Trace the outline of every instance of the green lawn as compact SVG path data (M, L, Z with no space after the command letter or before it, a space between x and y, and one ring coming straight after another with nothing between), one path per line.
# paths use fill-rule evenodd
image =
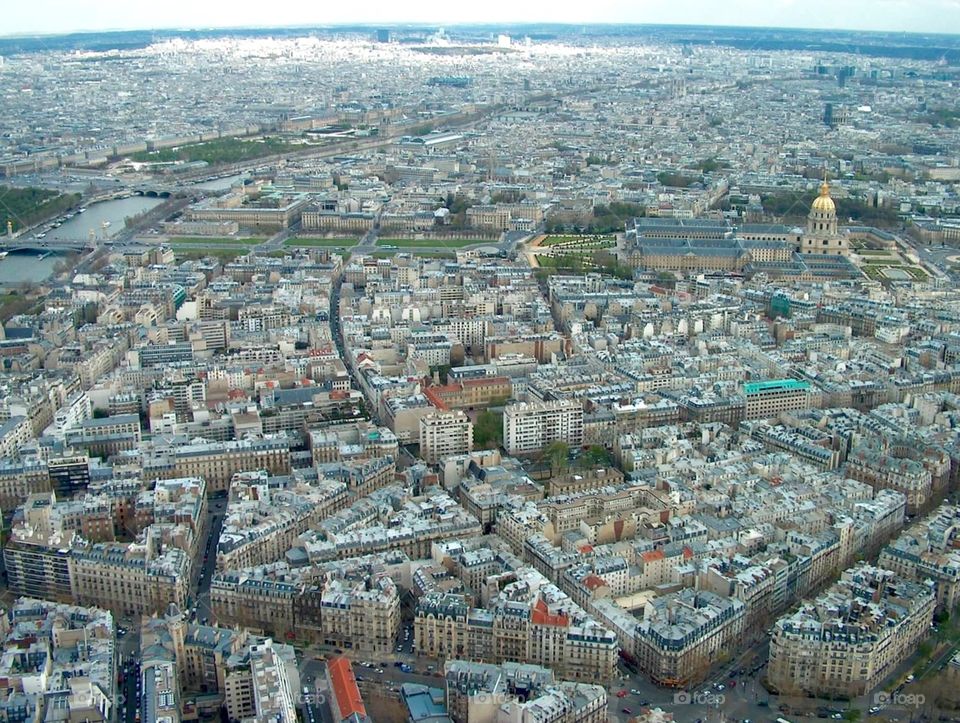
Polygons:
M436 247L441 248L445 247L454 248L476 244L496 244L496 240L489 240L472 238L454 239L423 239L401 238L380 238L376 241L378 246L385 246L390 245L402 248L409 247L420 247L429 248Z
M354 238L291 238L284 241L284 246L303 247L334 247L349 248L357 245L360 239Z
M216 246L250 246L257 245L264 242L266 238L245 238L223 237L174 237L168 237L170 245L180 245L203 246L207 245Z
M863 248L857 250L856 253L865 256L893 256L892 252L887 250L871 249Z
M876 264L867 264L861 267L868 277L873 280L891 280L883 273L883 269L890 268L894 268L904 272L910 276L914 281L924 281L928 279L928 275L922 268L915 266L907 266L897 263L880 263Z

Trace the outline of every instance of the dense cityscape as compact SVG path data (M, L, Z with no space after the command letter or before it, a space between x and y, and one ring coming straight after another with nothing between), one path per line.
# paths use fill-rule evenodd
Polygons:
M960 719L960 36L672 26L417 26L136 32L0 38L0 208L0 722L563 723Z

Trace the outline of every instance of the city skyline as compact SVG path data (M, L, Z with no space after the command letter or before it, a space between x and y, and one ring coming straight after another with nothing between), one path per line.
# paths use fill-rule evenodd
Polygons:
M839 5L823 0L800 3L793 0L736 0L720 5L699 0L649 1L638 4L620 0L604 0L588 5L560 7L542 0L535 0L521 6L501 0L493 0L480 7L455 7L433 0L402 6L377 0L361 8L338 6L318 9L301 2L241 8L218 2L196 5L180 0L148 8L115 0L71 3L66 9L59 0L44 0L8 10L3 37L131 30L260 27L334 26L351 24L390 25L409 23L445 25L515 23L697 25L954 34L960 31L960 3L955 0L854 0Z
M550 12L546 5L338 7L325 12L291 4L262 8L168 4L149 12L109 1L94 14L43 1L19 12L23 25L153 25L156 29L0 38L0 549L0 720L150 723L227 720L237 723L686 723L693 720L936 720L960 711L960 150L960 35L808 29L810 25L954 29L959 2L886 2L655 3L630 7L618 0Z

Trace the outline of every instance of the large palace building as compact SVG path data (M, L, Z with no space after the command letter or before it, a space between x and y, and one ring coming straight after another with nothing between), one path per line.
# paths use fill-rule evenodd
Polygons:
M849 256L849 249L846 237L839 234L836 206L830 195L828 183L825 179L820 188L820 194L813 202L808 216L806 233L802 235L798 252L804 255L819 254Z

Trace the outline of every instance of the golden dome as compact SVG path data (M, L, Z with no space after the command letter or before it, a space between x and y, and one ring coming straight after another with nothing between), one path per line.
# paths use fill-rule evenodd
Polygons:
M835 203L829 194L829 185L825 179L820 188L820 194L813 202L811 208L811 212L820 213L836 213Z

